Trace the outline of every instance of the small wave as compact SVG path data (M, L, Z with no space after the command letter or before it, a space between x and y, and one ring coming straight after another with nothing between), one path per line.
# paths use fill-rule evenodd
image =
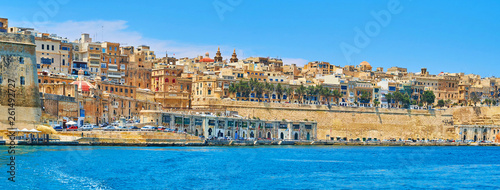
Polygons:
M65 186L67 185L71 185L74 187L72 188L80 189L84 188L99 189L113 189L110 187L108 187L104 185L97 181L91 179L87 177L72 176L65 173L57 169L51 169L46 172L50 175L48 176L53 176L53 178Z

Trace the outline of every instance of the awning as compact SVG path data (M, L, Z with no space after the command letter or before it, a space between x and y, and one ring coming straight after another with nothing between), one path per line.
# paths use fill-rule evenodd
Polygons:
M33 130L28 130L31 132L38 133L42 132L35 129L31 129Z

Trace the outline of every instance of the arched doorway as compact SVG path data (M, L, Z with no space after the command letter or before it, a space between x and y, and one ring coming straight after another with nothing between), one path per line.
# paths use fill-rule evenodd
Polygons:
M227 137L228 137L232 136L230 135L230 131L227 132Z
M294 136L294 140L299 140L299 136L298 133L295 133Z
M254 138L254 133L255 132L251 131L250 136L250 138Z
M283 139L284 139L284 133L282 131L280 134L280 138Z
M466 139L466 135L463 136L463 141L467 140Z
M478 141L477 140L477 135L474 135L474 142Z
M308 131L306 138L308 140L310 140L310 133Z
M234 136L236 140L238 137L238 132L236 131Z
M212 134L212 128L209 128L208 133L209 136L213 135Z
M259 138L262 138L262 132L259 131Z
M272 133L268 132L267 137L269 139L271 139L271 134Z
M195 136L198 136L198 130L196 128L195 132Z

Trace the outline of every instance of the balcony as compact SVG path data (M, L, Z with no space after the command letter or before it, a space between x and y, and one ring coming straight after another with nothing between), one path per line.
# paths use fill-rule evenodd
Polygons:
M108 64L108 71L118 71L118 66L114 64Z
M109 78L121 78L121 74L119 73L115 73L109 72L108 75Z

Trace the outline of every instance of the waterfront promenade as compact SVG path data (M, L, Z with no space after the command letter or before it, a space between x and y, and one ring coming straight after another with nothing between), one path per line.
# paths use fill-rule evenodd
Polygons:
M282 140L202 140L184 139L186 140L178 139L150 139L144 142L141 142L128 139L96 138L88 138L84 137L74 141L35 142L23 141L17 141L16 145L43 146L59 145L62 146L132 146L157 147L180 146L280 146L284 145L307 146L500 146L500 143L461 142L435 141L419 141L415 142L411 141L367 141L363 142L357 141L304 141ZM0 145L4 145L6 141L0 141Z

